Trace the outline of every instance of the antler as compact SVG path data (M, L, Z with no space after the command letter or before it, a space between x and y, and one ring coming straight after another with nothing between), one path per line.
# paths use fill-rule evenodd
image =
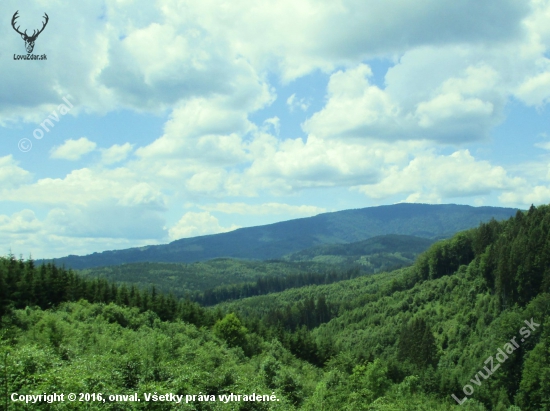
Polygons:
M12 26L16 32L30 40L33 40L37 38L39 34L43 31L47 24L49 20L47 13L43 13L46 14L42 17L46 19L45 20L41 29L36 32L36 30L33 30L33 34L30 36L27 35L27 31L26 29L24 33L20 31L19 30L20 25L16 28L15 26L16 20L19 16L18 15L18 11L16 11L12 18Z
M18 15L18 11L16 11L12 18L12 26L16 32L23 36L26 36L26 30L25 33L23 33L20 31L19 30L20 25L16 28L15 26L16 20L19 16Z
M29 38L34 39L36 39L41 32L43 31L47 24L49 20L48 14L44 13L45 15L42 17L45 18L45 23L44 21L43 26L35 35L35 31L37 30L33 30L33 35Z
M47 20L42 24L42 28L38 31L38 33L31 35L34 37L38 37L39 34L43 32L46 27L47 24L50 19L46 13L43 14L45 15L41 16Z

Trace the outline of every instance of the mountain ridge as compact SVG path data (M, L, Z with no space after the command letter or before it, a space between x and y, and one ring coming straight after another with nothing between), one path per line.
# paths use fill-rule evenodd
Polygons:
M156 245L109 251L82 256L72 255L52 260L69 268L80 269L136 262L183 262L188 263L218 258L233 258L267 260L281 258L285 255L312 247L325 244L342 244L360 241L380 235L391 234L411 235L433 239L446 238L459 231L474 227L493 218L500 220L512 217L518 210L513 208L493 207L479 207L451 204L436 205L411 203L398 204L347 210L325 213L314 216L284 221L266 225L242 228L230 232L180 239L167 244Z

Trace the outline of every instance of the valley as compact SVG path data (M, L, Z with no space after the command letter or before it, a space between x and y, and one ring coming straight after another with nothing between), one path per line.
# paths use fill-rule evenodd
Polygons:
M49 263L43 265L10 256L0 259L0 311L2 322L0 385L8 392L92 391L122 394L164 392L179 395L196 394L187 409L360 410L545 410L549 396L550 299L550 206L539 206L500 222L491 220L438 241L400 235L385 235L346 245L322 245L286 255L285 260L263 261L218 259L194 264L136 263L79 272ZM483 378L477 376L484 362L526 325L537 324L500 365ZM274 395L277 401L263 403L203 401L212 396L253 394ZM399 257L413 263L393 270L359 264L362 258L375 258ZM169 283L179 276L182 297L166 291L177 288ZM96 409L118 409L120 404L109 401ZM135 404L129 409L146 409L147 404ZM208 292L214 303L203 301Z

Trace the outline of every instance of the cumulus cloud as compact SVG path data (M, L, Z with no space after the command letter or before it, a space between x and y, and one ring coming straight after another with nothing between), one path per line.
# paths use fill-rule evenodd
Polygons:
M70 206L53 208L43 220L39 219L31 209L24 209L9 216L0 214L0 248L4 254L11 250L14 254L32 255L39 258L52 258L70 254L85 254L95 251L102 251L106 249L118 249L159 243L165 239L164 220L160 214L134 207L121 207L114 204L102 203L79 208Z
M276 116L271 118L266 119L263 123L264 125L263 129L267 132L269 132L269 129L272 129L275 135L278 135L280 131L280 119Z
M230 227L222 227L219 223L218 219L206 211L202 212L187 212L182 217L174 226L169 229L169 238L172 240L202 235L212 234L231 231L240 227L233 225Z
M45 228L36 233L3 233L0 237L0 250L6 254L11 251L14 255L22 255L26 257L30 255L35 258L55 258L72 254L81 255L108 250L121 249L145 246L160 243L152 239L147 239L96 237L80 237L69 234L65 235L60 235L50 232L45 225Z
M36 46L52 57L61 49L65 58L51 58L41 71L17 62L0 66L0 124L40 123L70 92L73 117L128 109L136 113L152 112L170 116L161 134L98 150L101 155L84 157L98 146L84 137L53 148L50 157L82 162L58 179L43 171L36 179L11 156L0 157L0 188L3 201L25 203L20 215L2 216L1 227L43 227L27 239L30 246L49 241L53 250L83 250L88 246L103 248L157 241L167 234L163 221L172 197L196 202L205 212L187 214L167 232L171 238L227 231L210 212L291 215L307 215L325 210L314 206L290 206L281 202L256 205L225 202L200 206L229 196L294 195L301 190L323 187L354 187L372 200L399 196L397 200L438 202L459 196L485 196L495 193L505 205L526 198L545 200L545 182L527 178L516 170L474 157L463 145L487 139L503 119L509 98L542 109L549 101L550 2L502 0L498 7L475 0L454 1L446 0L389 0L383 3L345 0L326 2L284 0L253 4L238 0L220 6L219 2L182 0L97 2L84 0L71 5L49 4L47 12L66 21L58 30L46 30ZM292 81L320 70L329 75L324 106L314 114L303 88ZM288 113L262 112L283 106L293 112L293 119L308 113L303 123L304 137L280 135ZM7 24L0 28L8 50L22 49L22 41ZM21 16L42 16L44 6L33 1L20 10ZM50 209L47 218L40 222L29 214L27 203ZM381 65L368 64L374 56L391 66L386 73L373 73ZM15 0L6 1L7 10L20 8ZM285 98L276 106L277 91L279 85ZM454 155L440 154L451 145ZM92 219L104 219L96 228Z
M36 217L34 211L27 209L15 213L10 216L4 215L0 215L0 233L9 234L17 233L18 234L24 234L36 232L41 229L42 226L40 222Z
M436 81L430 76L428 81L420 81L409 72L416 59L407 58L389 71L386 77L387 87L383 89L371 84L372 71L368 65L362 64L354 68L332 74L327 89L328 100L324 108L305 122L303 127L306 132L324 138L349 137L388 140L433 140L443 143L462 143L486 138L489 132L502 118L501 110L504 106L504 96L496 87L498 74L491 66L466 66L461 70L455 66L451 72L446 72L446 77ZM428 53L421 53L424 66L435 58L435 49ZM395 70L405 70L406 76L396 75ZM420 90L418 83L425 83ZM440 55L438 59L446 59Z
M324 208L305 205L297 206L281 203L271 203L267 203L254 205L243 203L220 203L209 205L199 206L202 210L220 212L229 214L252 215L279 215L277 214L312 216L328 211Z
M167 109L181 100L219 95L227 96L233 105L253 110L263 106L265 93L269 93L267 85L247 58L238 55L229 45L233 39L228 33L216 36L196 16L202 12L192 1L185 5L185 12L181 11L182 4L167 1L153 4L139 1L130 8L126 2L116 2L103 5L89 0L84 0L68 7L52 4L48 5L48 13L66 21L60 30L45 31L41 39L47 38L47 42L37 42L37 49L42 46L42 51L51 55L57 50L64 50L65 59L54 59L38 73L28 65L11 64L0 67L1 78L11 78L15 81L6 82L0 91L0 123L21 120L38 123L62 102L62 98L70 91L74 98L73 116L84 111L103 114L122 107L157 112ZM22 9L12 0L4 5L9 9L20 9L21 18L44 15L43 5L31 4ZM11 50L21 49L23 43L8 25L0 28L0 32Z
M310 135L305 143L302 139L290 139L280 142L267 136L262 136L257 143L251 145L251 151L255 153L253 163L245 172L243 177L252 181L256 187L270 188L278 192L285 192L299 190L304 188L346 186L377 181L380 175L380 171L386 161L398 161L408 156L403 148L392 148L389 144L381 143L373 144L368 146L356 143L343 142L335 140L329 141Z
M489 194L493 191L516 189L524 185L525 181L520 178L510 177L504 168L492 165L486 161L477 161L466 149L455 152L448 156L428 154L418 155L404 167L392 166L382 180L375 184L358 186L357 189L372 198L386 198L399 193L403 196L408 195L405 202L439 202L453 198L484 195Z
M550 101L550 60L548 61L548 71L529 78L523 83L518 88L516 95L528 105L539 106L544 104Z
M143 240L147 239L159 241L167 235L164 229L165 220L161 213L156 210L152 210L147 207L119 205L109 201L102 202L96 202L83 206L56 207L50 211L44 223L47 227L49 233L67 237L118 239L123 238L137 240Z
M100 202L108 199L119 202L124 205L139 204L150 206L154 204L158 207L162 207L164 200L161 190L143 181L143 176L127 168L119 168L112 170L84 168L72 171L63 178L44 178L32 183L20 185L16 188L5 192L3 200L49 205L55 205L68 204L84 206L92 202Z
M88 0L64 6L49 3L46 9L52 18L36 44L34 52L38 54L44 53L51 56L62 50L65 58L48 60L51 64L42 65L40 71L28 65L6 64L0 67L0 76L11 81L4 81L0 93L0 118L4 121L23 121L39 123L63 102L62 97L70 94L75 98L70 100L75 105L70 114L75 115L82 109L81 103L97 109L109 99L104 93L104 88L95 82L95 72L106 62L102 55L105 47L105 22L96 18L102 14L102 4ZM45 5L33 2L22 5L14 1L9 1L4 4L7 10L19 10L22 27L40 27ZM8 23L0 28L0 33L5 40L5 47L14 53L23 53L23 42L20 36L16 35ZM52 26L59 17L65 23L56 30L52 30Z
M533 204L537 205L550 203L550 186L537 185L533 187L527 186L515 191L505 192L499 196L499 200L505 203L515 205L526 208Z
M3 190L15 188L26 182L30 181L32 176L30 172L18 166L18 162L14 160L12 155L7 155L9 156L0 157L0 188Z
M116 144L107 149L101 149L102 162L108 165L120 162L126 159L131 152L134 145L129 143L124 143L126 144L120 145Z
M70 139L65 141L61 146L57 146L53 148L50 152L50 157L56 159L63 159L73 161L79 160L82 156L91 152L94 151L97 145L96 143L89 140L85 137L81 137L80 139L76 140Z
M160 158L173 157L190 159L198 159L203 162L208 162L216 164L232 164L245 159L240 136L255 128L247 118L246 112L227 106L225 99L193 99L174 109L171 117L165 126L164 135L152 143L136 150L136 156L143 158Z
M427 0L412 3L405 0L388 0L382 5L375 2L344 0L319 3L312 0L297 2L289 0L261 4L251 7L249 1L241 0L231 2L231 6L224 9L224 13L207 13L214 2L210 0L202 2L191 10L201 10L196 18L215 35L226 35L234 39L232 44L237 53L248 56L259 67L277 67L283 79L287 82L318 69L330 71L339 66L377 56L392 56L413 48L429 44L447 45L462 43L497 43L520 35L522 18L529 13L529 4L510 0L499 3L498 9L482 2L471 0L462 2Z
M290 112L293 112L299 109L299 110L303 111L307 111L310 105L310 102L303 98L300 99L296 98L296 94L294 92L286 101L286 102L289 108Z
M84 0L70 5L48 4L48 13L65 21L58 29L45 31L36 49L51 55L57 50L64 50L64 59L55 59L37 73L30 65L7 64L0 67L0 76L14 80L4 84L0 94L0 118L39 122L69 90L75 97L75 113L87 110L101 113L122 107L154 111L165 110L181 100L221 95L229 97L235 106L257 109L263 105L263 97L268 87L261 75L267 71L275 72L288 81L320 69L326 71L376 56L389 57L424 45L483 44L498 44L522 35L522 22L531 10L527 1L502 0L497 7L474 0L460 1L424 0L411 3L405 0L387 0L382 7L376 3L347 0L320 3L312 0L265 2L251 6L249 1L237 0L224 5L221 13L219 3L212 0L196 1L164 0L160 2L135 1L101 3L90 0ZM5 2L6 10L20 9L21 20L30 27L38 25L45 7L34 1L24 7L14 0ZM7 24L0 31L10 51L23 50L22 41ZM543 39L548 37L543 17L532 21L531 29L540 31ZM545 11L543 2L539 1L537 12Z

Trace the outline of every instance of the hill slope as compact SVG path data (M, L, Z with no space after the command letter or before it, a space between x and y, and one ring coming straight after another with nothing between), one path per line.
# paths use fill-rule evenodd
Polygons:
M266 293L313 284L326 284L366 274L387 271L412 264L419 253L424 251L432 244L433 240L413 236L395 235L387 235L374 237L365 241L346 244L326 245L311 248L289 255L282 260L270 260L264 261L221 258L188 264L180 263L140 262L79 270L80 275L90 278L104 278L111 282L135 285L142 289L155 286L157 291L174 294L177 298L193 294L202 304L211 305L221 301Z
M458 410L493 411L548 411L550 390L550 206L540 206L500 223L493 221L434 244L410 267L384 274L368 276L329 285L306 287L221 305L209 311L187 301L177 301L169 296L115 285L101 279L85 280L67 270L50 265L37 267L32 262L0 257L0 386L5 393L31 394L44 392L137 393L142 396L142 408L172 409L171 404L146 404L145 393L207 394L187 406L204 410L247 409L299 410L442 411ZM227 404L218 395L251 393L273 394L278 401L267 404L245 401ZM121 409L122 404L112 404L108 402L89 409ZM32 409L51 410L51 405L43 402Z
M325 213L313 217L291 220L263 226L244 228L225 233L177 240L168 244L96 253L85 256L72 256L56 259L56 263L77 269L146 261L151 262L191 262L202 261L220 257L227 257L249 259L276 259L291 253L322 244L339 244L360 241L376 236L390 234L413 235L426 238L439 238L448 237L459 231L477 226L481 222L494 218L501 221L515 214L516 209L492 207L476 207L457 205L398 204L393 205Z
M364 370L360 364L371 363L384 370L392 380L410 383L411 391L433 394L455 407L461 400L467 410L529 411L548 410L550 394L550 223L550 206L541 206L501 223L491 222L435 244L418 259L414 266L388 273L359 278L330 285L310 286L218 305L223 311L234 312L248 320L249 328L254 329L253 324L260 324L259 331L270 326L284 328L294 333L288 344L297 355L314 359L344 375L351 375L349 380L326 377L326 385L320 384L314 395L326 409L337 409L338 405L351 400L347 393L361 386L353 382ZM406 401L395 407L389 405L391 400L387 397L383 403L389 407L363 409L413 410L438 409L406 407ZM395 404L409 391L398 393Z
M189 293L211 289L222 286L253 282L263 277L274 276L280 277L311 273L322 273L328 270L329 266L313 262L295 263L280 261L246 261L230 259L216 259L208 261L190 264L180 263L152 263L146 262L126 264L80 270L79 274L87 278L104 278L111 282L132 284L144 290L153 285L159 292L171 293L178 297L182 297Z
M294 262L315 262L333 264L338 264L346 266L357 264L368 272L390 271L413 263L418 254L426 250L434 241L430 239L413 236L392 234L377 236L363 241L346 244L329 244L317 246L296 252L283 257L284 260Z

